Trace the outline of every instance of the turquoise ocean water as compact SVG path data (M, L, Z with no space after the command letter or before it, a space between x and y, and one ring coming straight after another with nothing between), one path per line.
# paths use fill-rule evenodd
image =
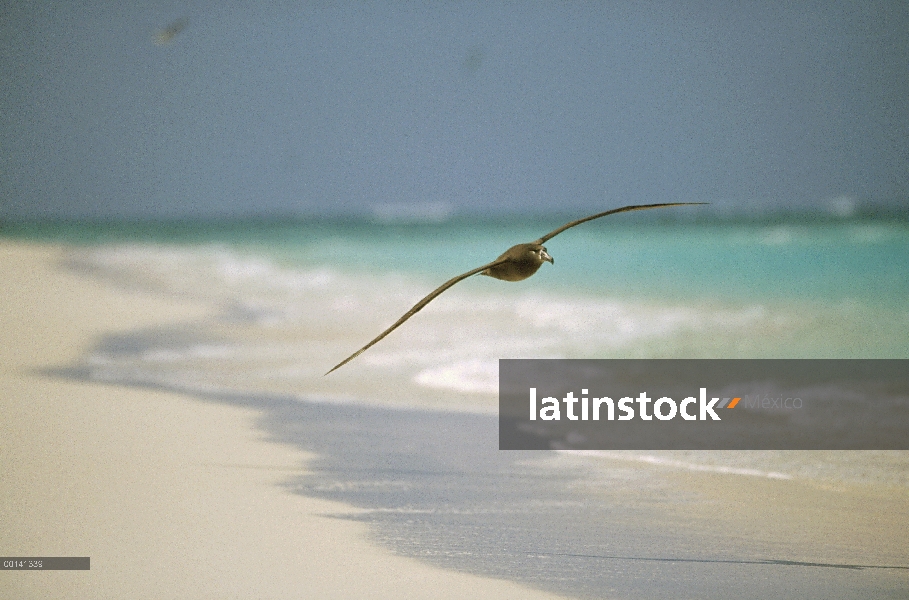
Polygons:
M100 340L83 363L92 380L162 386L194 393L217 392L287 395L309 401L424 408L493 414L497 411L497 360L505 358L909 358L909 222L898 219L791 219L678 221L619 215L566 231L546 244L555 261L524 282L510 283L477 276L456 285L374 347L328 377L325 372L376 336L430 291L449 278L490 261L513 244L532 240L572 218L555 216L522 221L454 219L439 223L380 223L372 220L139 224L5 225L4 236L67 243L63 267L128 288L207 302L213 308L210 318ZM762 473L833 472L847 478L868 478L909 485L904 453L868 460L840 454L806 460L754 452L747 459L701 453L695 463L719 463L723 472ZM696 459L684 454L630 459L685 464Z

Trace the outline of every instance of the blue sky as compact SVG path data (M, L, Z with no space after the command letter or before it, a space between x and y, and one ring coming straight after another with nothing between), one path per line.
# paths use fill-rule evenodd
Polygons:
M903 205L909 197L909 3L878 0L863 2L325 2L150 2L132 4L116 2L5 2L0 30L0 217L113 218L165 218L372 213L399 210L430 214L565 211L644 202L707 201L732 210L759 210L781 206L820 207L839 198ZM166 45L154 44L154 33L183 17L189 24Z

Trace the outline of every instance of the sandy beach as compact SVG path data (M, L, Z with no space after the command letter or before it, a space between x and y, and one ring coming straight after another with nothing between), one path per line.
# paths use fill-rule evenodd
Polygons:
M304 474L312 457L289 445L266 441L255 425L257 410L206 402L169 392L65 380L49 372L75 362L101 335L202 318L212 309L203 303L173 300L137 291L131 293L58 268L62 248L4 241L0 246L0 320L0 375L2 491L0 498L0 552L5 556L90 556L91 571L3 571L0 586L5 597L26 598L549 598L554 596L505 581L449 571L396 555L367 541L367 525L331 516L356 512L344 504L292 494L280 485L290 477Z

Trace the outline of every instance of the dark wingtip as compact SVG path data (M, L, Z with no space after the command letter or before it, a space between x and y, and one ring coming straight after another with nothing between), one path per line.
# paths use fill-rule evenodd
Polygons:
M357 357L361 354L378 340L373 340L373 342L362 348L341 362L336 365L331 369L324 374L323 377L329 374L343 366Z
M347 359L336 365L328 371L322 375L323 377L328 375L336 370L351 360L354 357L351 357Z
M349 362L350 358L338 364L328 371L322 375L323 377L328 375L336 370L348 362Z

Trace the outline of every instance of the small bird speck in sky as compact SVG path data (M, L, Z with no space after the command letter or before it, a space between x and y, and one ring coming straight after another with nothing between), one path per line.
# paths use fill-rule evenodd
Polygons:
M166 28L157 30L153 36L153 40L156 45L166 45L172 42L174 38L186 28L188 24L188 18L181 18L169 24Z

